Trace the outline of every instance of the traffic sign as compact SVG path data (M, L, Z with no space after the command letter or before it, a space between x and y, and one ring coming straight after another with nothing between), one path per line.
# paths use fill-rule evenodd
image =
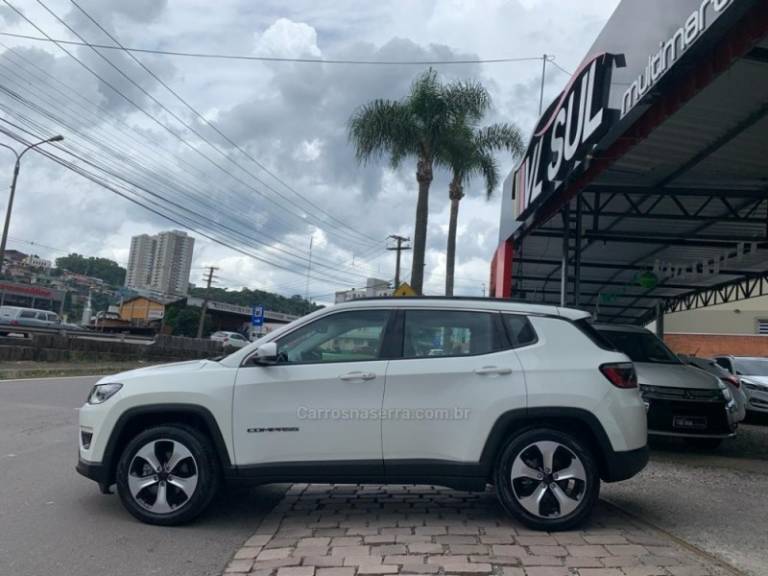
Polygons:
M252 306L252 326L259 327L263 326L264 322L264 307L260 305L258 306Z
M416 296L416 292L407 282L403 282L394 292L394 296L407 297Z

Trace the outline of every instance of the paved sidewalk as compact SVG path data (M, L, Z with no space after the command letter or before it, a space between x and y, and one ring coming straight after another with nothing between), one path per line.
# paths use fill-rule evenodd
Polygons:
M294 484L284 499L265 519L258 530L235 555L225 570L226 575L247 574L262 576L371 576L397 574L493 574L499 576L723 576L732 574L660 533L632 520L601 502L591 522L580 531L556 533L533 532L507 517L500 508L493 492L469 493L428 486L375 486Z

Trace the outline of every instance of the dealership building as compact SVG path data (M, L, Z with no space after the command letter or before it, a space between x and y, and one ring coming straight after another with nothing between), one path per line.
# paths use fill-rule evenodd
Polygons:
M591 311L598 321L647 325L656 321L659 328L697 324L682 313L719 306L730 310L753 309L737 302L768 295L768 2L755 0L623 0L557 98L545 109L534 130L525 156L504 183L499 243L491 264L491 294L497 297L579 307ZM763 323L757 311L751 322L731 323L754 335L768 327L768 309Z

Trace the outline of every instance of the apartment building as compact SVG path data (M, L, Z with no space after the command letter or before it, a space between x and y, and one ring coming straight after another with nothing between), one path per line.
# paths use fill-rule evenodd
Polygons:
M182 231L174 230L154 235L143 234L132 238L125 286L130 288L141 290L149 290L164 295L174 295L183 296L187 293L194 246L194 239Z

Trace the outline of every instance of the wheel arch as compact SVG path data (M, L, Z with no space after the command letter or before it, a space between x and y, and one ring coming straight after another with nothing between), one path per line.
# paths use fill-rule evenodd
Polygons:
M217 420L208 409L200 405L179 403L164 403L139 406L126 410L118 419L113 429L106 447L102 463L105 467L106 481L107 486L114 483L117 464L123 449L135 435L151 426L181 424L191 427L206 435L213 444L221 470L225 471L232 468L231 460L229 452Z
M609 462L613 449L603 427L595 415L584 409L564 407L538 407L525 409L512 410L501 415L494 424L485 443L480 460L489 478L492 477L497 460L507 438L534 428L551 428L561 431L573 433L584 441L592 453L599 470L600 477L605 480L611 476Z

